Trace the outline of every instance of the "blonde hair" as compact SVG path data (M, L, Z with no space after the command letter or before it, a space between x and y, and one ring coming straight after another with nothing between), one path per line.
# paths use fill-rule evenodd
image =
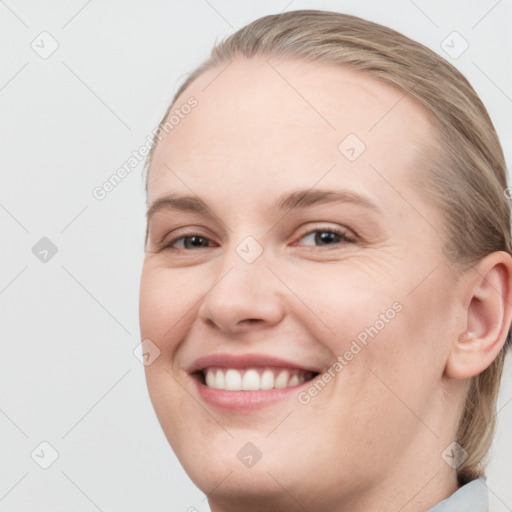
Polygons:
M257 55L265 55L338 65L363 72L388 84L394 85L422 105L431 118L440 151L423 154L427 170L418 179L424 194L431 198L444 215L447 241L445 254L453 263L468 267L495 250L511 253L510 204L504 193L507 187L505 161L498 137L486 109L470 84L458 70L430 49L387 27L356 17L334 12L311 10L299 10L260 18L239 30L213 48L210 57L189 76L177 92L160 124L162 128L176 100L197 77L209 69L228 63L237 57L251 58ZM471 379L465 405L457 427L457 442L468 452L468 458L456 469L460 485L483 474L488 463L485 459L494 436L496 403L506 350L510 344L510 331L502 351L486 370ZM156 134L145 166L149 169L157 138Z

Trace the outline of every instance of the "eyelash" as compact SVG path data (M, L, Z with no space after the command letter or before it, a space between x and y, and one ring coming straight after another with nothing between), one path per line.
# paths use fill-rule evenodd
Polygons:
M327 233L340 236L341 240L339 242L335 242L331 245L346 243L356 243L355 239L349 236L347 231L341 229L328 227L323 228L321 227L309 231L300 236L299 240L314 233ZM209 248L210 247L200 247L192 249L180 248L172 247L177 241L189 238L198 237L206 240L210 240L208 238L198 233L194 233L190 232L174 238L162 246L162 250L187 251ZM315 245L314 247L322 247L322 246ZM329 244L323 247L327 247L332 244ZM304 246L308 248L312 246Z

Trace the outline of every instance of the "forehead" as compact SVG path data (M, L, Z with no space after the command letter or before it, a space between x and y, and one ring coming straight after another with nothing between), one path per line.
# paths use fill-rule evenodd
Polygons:
M404 174L411 171L419 144L432 142L431 125L425 111L403 91L364 74L338 66L258 56L253 59L238 59L211 69L199 77L180 95L173 108L173 112L193 96L198 103L195 107L179 113L179 120L157 146L153 158L148 185L148 203L167 193L177 191L199 193L214 189L218 199L237 193L266 197L277 189L281 191L292 186L313 187L320 178L323 185L349 184L354 188L377 192L383 183L376 170L391 182L403 180Z

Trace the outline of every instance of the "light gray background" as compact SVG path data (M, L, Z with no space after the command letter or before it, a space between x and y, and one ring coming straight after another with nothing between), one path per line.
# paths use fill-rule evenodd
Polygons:
M151 2L82 0L49 2L0 0L0 45L1 158L0 217L3 233L0 267L0 302L2 307L0 369L0 511L94 511L209 510L203 494L190 482L168 445L153 412L146 389L142 365L133 354L140 337L138 322L138 287L143 256L144 206L141 164L101 202L92 196L92 190L108 179L144 141L159 120L182 78L206 57L214 41L262 15L303 8L321 8L359 15L397 29L442 54L465 74L481 96L494 121L510 164L512 156L512 81L510 63L512 4L511 0L460 1L288 1L237 2L230 0L155 1ZM509 358L499 402L498 429L488 476L493 511L512 510L512 366ZM468 50L455 60L444 53L440 43L455 30L470 44ZM47 237L59 248L57 254L43 264L31 251L40 238ZM39 34L46 30L58 43L58 49L44 60L31 47L32 42L50 49L49 39L41 44ZM60 455L48 469L43 469L30 457L44 463L52 453L42 442L49 442Z

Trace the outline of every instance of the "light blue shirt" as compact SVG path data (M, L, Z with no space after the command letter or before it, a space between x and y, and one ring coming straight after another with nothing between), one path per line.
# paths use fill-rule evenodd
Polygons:
M449 497L428 510L427 512L488 512L488 492L486 484L486 477L481 477L471 481L461 487Z

